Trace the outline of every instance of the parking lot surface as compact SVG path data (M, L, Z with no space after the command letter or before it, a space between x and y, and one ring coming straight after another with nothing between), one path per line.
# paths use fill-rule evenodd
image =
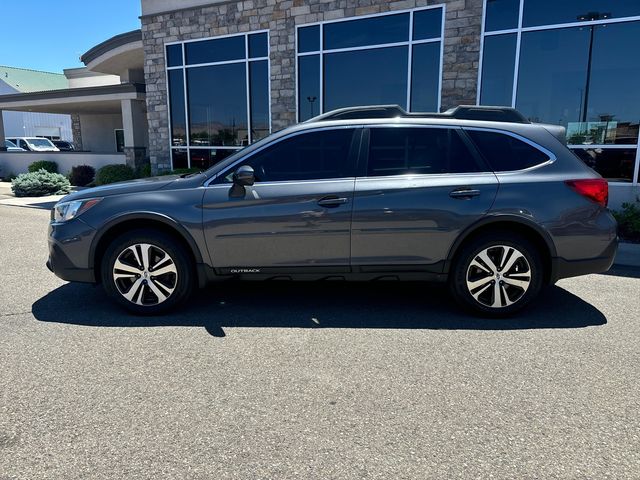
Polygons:
M115 478L238 479L363 479L490 478L640 479L640 271L628 269L562 281L542 295L539 304L513 319L497 321L470 317L453 306L443 286L426 284L261 283L212 285L192 299L191 305L167 317L135 318L114 307L99 288L62 282L45 269L47 210L0 206L0 479L111 479Z

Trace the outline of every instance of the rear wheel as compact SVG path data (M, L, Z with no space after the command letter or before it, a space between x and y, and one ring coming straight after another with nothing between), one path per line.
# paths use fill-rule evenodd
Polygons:
M541 255L534 245L525 238L516 234L506 232L480 236L472 240L463 247L455 260L449 280L451 292L456 300L472 311L488 316L501 317L510 315L522 309L538 295L543 285L543 271Z
M184 248L170 236L154 230L137 230L118 237L107 249L103 258L101 273L103 285L107 293L121 305L133 313L147 315L160 314L175 307L187 299L194 287L193 280L193 265Z

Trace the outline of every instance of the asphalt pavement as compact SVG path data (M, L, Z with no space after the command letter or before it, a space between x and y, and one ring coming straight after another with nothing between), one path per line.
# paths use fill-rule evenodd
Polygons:
M195 296L187 308L162 318L131 317L109 302L99 287L63 283L45 268L48 211L0 204L0 479L442 479L447 478L640 479L640 269L620 268L608 274L565 280L547 290L536 305L513 319L497 321L475 319L457 309L440 285L421 284L265 283L212 285Z

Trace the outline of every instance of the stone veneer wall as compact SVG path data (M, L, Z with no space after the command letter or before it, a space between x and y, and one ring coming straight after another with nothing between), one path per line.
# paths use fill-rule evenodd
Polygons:
M164 43L231 34L263 29L270 29L272 126L275 131L295 123L296 108L295 26L308 23L446 3L446 11L442 97L442 109L461 104L475 104L479 60L482 8L482 0L407 0L393 1L371 0L247 0L228 2L142 17L148 121L149 125L149 154L154 172L170 169L169 134L166 76L164 61Z
M72 114L71 117L73 142L77 150L83 150L80 114Z

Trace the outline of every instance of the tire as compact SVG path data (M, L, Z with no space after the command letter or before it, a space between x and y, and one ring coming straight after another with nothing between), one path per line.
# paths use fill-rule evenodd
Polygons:
M541 254L534 244L521 235L509 232L496 232L479 235L464 245L457 254L450 273L449 282L450 291L456 302L472 312L484 316L498 318L510 316L524 308L537 297L543 286L544 273Z
M186 301L194 289L194 265L185 248L172 237L160 231L149 229L143 229L129 232L118 237L107 248L102 260L101 269L102 284L107 294L125 309L137 315L158 315L166 312ZM153 275L156 271L159 275Z

